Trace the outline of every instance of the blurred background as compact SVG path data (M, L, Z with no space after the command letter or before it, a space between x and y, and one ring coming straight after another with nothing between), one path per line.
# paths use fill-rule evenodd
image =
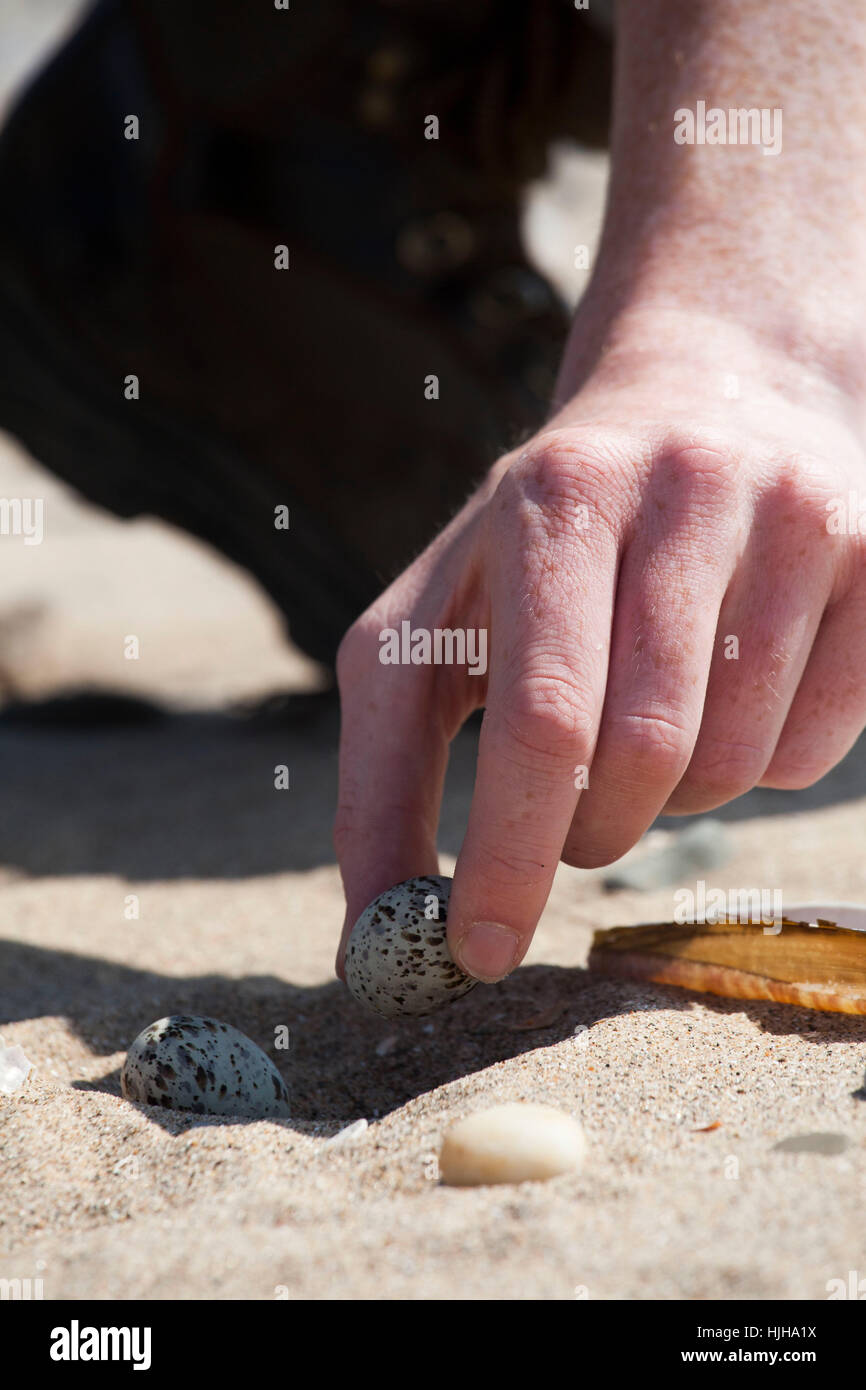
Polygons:
M82 687L124 692L180 708L211 708L285 689L310 690L320 682L316 667L288 644L281 619L254 580L206 546L156 519L122 521L86 503L24 453L15 440L0 432L0 497L44 497L47 541L31 548L7 539L0 550L0 700L31 700ZM562 144L552 152L551 177L529 189L524 220L526 239L533 259L571 302L577 300L588 272L574 267L576 244L595 248L606 182L606 155ZM89 6L78 0L0 0L0 121L20 88L62 41ZM123 660L121 637L129 632L141 638L141 661Z

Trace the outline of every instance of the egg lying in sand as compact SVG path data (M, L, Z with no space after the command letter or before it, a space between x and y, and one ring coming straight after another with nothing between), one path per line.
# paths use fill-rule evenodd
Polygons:
M176 1015L160 1019L149 1026L131 1044L122 1071L121 1082L124 1098L133 1102L196 1113L253 1118L287 1118L290 1108L286 1086L270 1059L258 1046L232 1026L215 1019L185 1015Z
M345 964L346 983L355 997L383 1016L424 1015L467 993L478 981L464 973L451 957L446 938L447 912L452 880L441 875L412 878L380 894L364 911L355 923L348 943Z

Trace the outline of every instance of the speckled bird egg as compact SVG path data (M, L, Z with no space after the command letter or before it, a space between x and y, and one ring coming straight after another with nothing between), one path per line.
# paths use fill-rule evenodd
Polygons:
M121 1082L124 1098L136 1103L209 1114L256 1118L283 1118L289 1116L288 1090L271 1060L254 1042L230 1025L215 1019L177 1014L156 1021L139 1034L130 1047L122 1071Z
M382 893L367 907L355 923L348 944L345 963L346 982L353 995L383 1016L425 1015L468 992L478 981L462 972L449 952L446 936L447 912L452 880L441 875L412 878Z

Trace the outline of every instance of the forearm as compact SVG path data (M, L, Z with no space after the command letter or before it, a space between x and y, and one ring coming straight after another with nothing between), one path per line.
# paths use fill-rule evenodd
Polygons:
M866 351L866 166L862 143L866 124L866 9L843 0L723 0L619 0L611 187L598 265L579 312L562 378L579 383L591 361L631 332L632 321L648 311L675 331L679 314L705 314L730 322L733 343L741 334L854 394L863 394ZM698 102L726 113L750 109L766 112L762 136L778 153L764 153L761 143L740 143L751 124L700 120ZM726 143L696 143L720 130L729 137Z

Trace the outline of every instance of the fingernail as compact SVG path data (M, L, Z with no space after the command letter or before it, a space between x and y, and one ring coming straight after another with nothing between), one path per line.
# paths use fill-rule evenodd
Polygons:
M520 942L517 934L506 926L491 922L479 922L474 924L460 941L456 947L457 960L465 972L484 982L493 983L506 976L515 964Z

